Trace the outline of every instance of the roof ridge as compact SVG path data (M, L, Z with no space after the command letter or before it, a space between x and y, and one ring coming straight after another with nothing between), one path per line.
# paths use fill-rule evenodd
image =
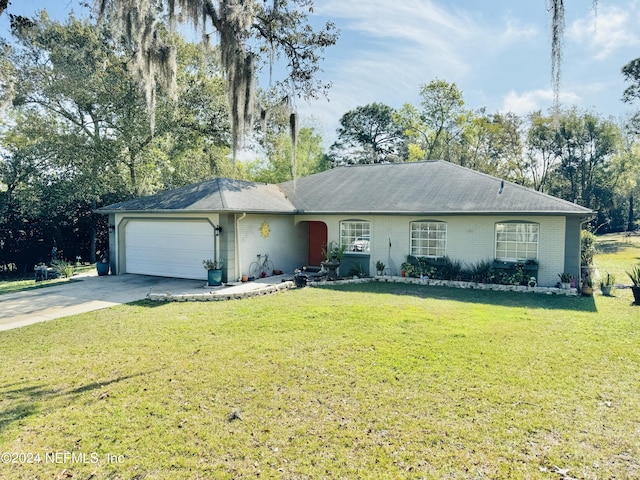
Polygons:
M228 202L225 197L221 182L222 178L220 177L216 177L217 188L219 196L220 196L221 204L224 208L228 208Z

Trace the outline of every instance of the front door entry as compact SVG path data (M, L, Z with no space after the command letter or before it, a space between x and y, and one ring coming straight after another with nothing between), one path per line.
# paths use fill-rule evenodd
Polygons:
M308 260L309 266L320 266L321 262L325 260L323 253L323 249L325 249L327 244L327 227L324 222L314 221L308 222L308 252L309 256Z

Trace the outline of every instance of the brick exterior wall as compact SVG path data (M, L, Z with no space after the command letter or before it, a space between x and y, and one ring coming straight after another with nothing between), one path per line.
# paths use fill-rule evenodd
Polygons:
M540 224L540 231L538 259L539 263L538 282L541 286L553 286L559 281L558 274L565 270L565 240L566 218L561 216L440 216L393 216L371 215L300 215L295 217L297 222L309 220L324 221L328 226L328 241L339 241L339 230L340 220L359 220L371 222L371 240L369 262L369 272L375 272L375 264L379 260L385 264L390 274L400 275L400 267L410 252L410 222L424 220L442 221L447 223L447 239L446 254L453 260L457 260L469 265L482 260L493 260L495 256L495 223L510 221L534 222Z

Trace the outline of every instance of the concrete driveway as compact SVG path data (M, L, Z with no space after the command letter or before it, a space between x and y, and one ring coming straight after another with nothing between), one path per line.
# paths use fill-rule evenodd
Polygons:
M78 277L71 282L44 288L24 291L0 296L0 331L7 330L57 318L78 314L144 299L150 293L181 293L193 291L203 291L207 280L188 280L128 274L116 276L100 276L94 275Z

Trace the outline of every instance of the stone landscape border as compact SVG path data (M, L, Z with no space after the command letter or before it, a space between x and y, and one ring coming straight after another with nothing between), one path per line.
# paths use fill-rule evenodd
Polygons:
M204 293L192 293L174 294L168 291L166 294L158 293L151 293L147 295L147 299L153 301L176 302L213 301L224 301L264 296L274 294L286 290L295 286L294 281L284 281L278 284L266 284L262 287L238 290L234 290L234 286Z
M425 279L395 276L377 276L373 277L333 280L310 281L306 286L315 287L376 282L400 283L431 286L440 286L453 288L500 291L508 291L552 295L579 296L579 291L575 288L566 289L553 287L536 287L509 285L489 284L470 282ZM223 301L257 297L275 294L296 287L293 281L287 280L277 284L266 284L262 287L254 288L247 288L248 284L243 284L241 289L230 287L204 293L193 293L173 294L169 292L163 294L151 293L147 295L147 299L153 301L177 302L214 301Z

